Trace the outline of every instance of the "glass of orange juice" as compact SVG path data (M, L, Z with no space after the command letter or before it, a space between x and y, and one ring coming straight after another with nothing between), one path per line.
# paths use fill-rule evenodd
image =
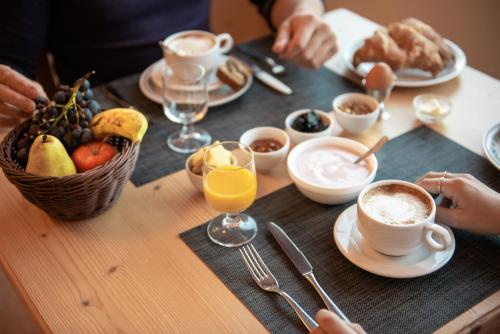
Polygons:
M209 238L214 242L225 247L235 247L243 245L251 241L257 235L257 226L255 221L251 216L241 213L252 205L256 197L257 185L253 152L249 147L241 143L228 141L219 143L212 146L205 152L203 170L203 185L205 198L209 205L225 215L214 218L209 224L207 230Z

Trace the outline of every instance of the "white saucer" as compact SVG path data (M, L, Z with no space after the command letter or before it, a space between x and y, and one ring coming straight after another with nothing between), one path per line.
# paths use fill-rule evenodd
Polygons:
M455 247L455 241L453 233L449 227L439 224L450 232L452 244L448 249L438 252L433 252L424 246L412 253L404 256L390 256L381 254L369 246L366 240L364 240L357 228L357 216L356 205L354 204L344 211L338 218L334 226L333 234L337 247L346 258L352 263L360 268L377 275L394 278L409 278L422 276L433 272L444 266L451 258L454 253Z
M222 105L230 102L238 98L248 91L253 82L253 75L250 73L244 86L240 89L236 91L232 90L228 85L223 84L217 89L209 91L209 99L208 106L210 107ZM143 71L139 80L139 87L142 93L150 100L158 104L162 104L162 91L161 87L157 87L152 78L153 69L159 62L163 62L163 59L160 60L152 64Z
M160 59L151 65L151 72L150 77L151 83L159 89L162 89L163 71L165 70L166 66L164 59ZM209 92L220 88L225 84L221 81L214 75L209 81L207 85L207 89ZM187 87L181 87L185 90L189 90L189 86Z

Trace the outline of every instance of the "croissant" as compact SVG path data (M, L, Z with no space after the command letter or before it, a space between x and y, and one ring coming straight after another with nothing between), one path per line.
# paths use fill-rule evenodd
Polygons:
M416 68L430 72L435 76L444 69L447 64L451 63L454 59L452 51L445 42L442 36L437 33L433 28L418 19L412 18L408 18L400 22L390 24L387 28L382 28L378 30L369 38L365 40L363 46L356 51L353 57L353 65L357 67L361 62L385 62L395 71L404 68Z
M444 62L440 55L438 46L418 32L417 30L408 25L401 23L394 23L388 26L389 35L393 38L400 48L404 50L407 56L405 67L412 68L418 68L426 71L430 71L434 76L444 68Z
M386 62L393 70L397 70L405 66L406 60L406 55L404 51L400 49L396 43L388 34L386 28L381 28L375 32L373 36L364 41L364 45L355 52L353 59L354 66L356 67L363 62Z
M445 42L443 37L435 31L432 27L425 23L415 18L408 18L400 22L412 27L428 39L438 46L440 55L445 65L448 64L454 60L454 57L452 52L448 45Z

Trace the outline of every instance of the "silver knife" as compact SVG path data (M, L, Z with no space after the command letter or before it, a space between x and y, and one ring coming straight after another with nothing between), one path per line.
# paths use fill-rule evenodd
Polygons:
M263 83L281 93L289 95L293 93L292 89L281 81L270 74L266 72L256 65L252 65L251 67L254 74L256 78L260 80Z
M272 222L268 222L268 227L273 236L287 256L298 270L313 286L329 310L337 314L342 320L349 322L348 318L345 315L331 299L322 288L317 281L314 275L312 266L305 256L283 230L276 224Z

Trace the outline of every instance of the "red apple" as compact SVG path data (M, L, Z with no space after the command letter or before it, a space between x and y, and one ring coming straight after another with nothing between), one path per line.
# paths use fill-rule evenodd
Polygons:
M111 159L118 153L115 147L107 143L95 142L90 143L81 145L72 153L71 158L73 161L78 172L84 172L92 169L96 167L104 164Z

